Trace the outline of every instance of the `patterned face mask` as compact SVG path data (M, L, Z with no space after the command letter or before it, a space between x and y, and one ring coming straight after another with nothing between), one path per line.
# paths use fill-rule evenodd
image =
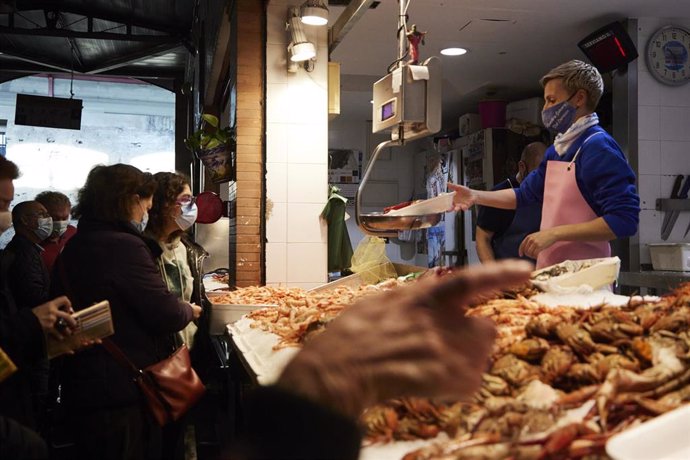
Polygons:
M567 100L552 106L542 111L542 120L546 128L556 131L558 133L565 133L573 123L577 108L569 102L576 93L573 93Z

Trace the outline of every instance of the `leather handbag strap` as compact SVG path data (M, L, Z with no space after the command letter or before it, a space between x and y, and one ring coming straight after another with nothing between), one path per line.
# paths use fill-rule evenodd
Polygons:
M102 342L103 347L108 351L115 360L119 364L128 371L135 380L141 377L142 372L126 355L119 346L116 345L112 340L108 339L103 339Z

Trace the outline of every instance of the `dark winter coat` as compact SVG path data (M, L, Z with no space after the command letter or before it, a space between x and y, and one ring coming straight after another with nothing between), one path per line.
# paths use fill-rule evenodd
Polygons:
M154 259L160 249L156 242L144 239L129 223L110 224L82 218L79 223L77 235L70 240L58 259L53 276L53 295L67 294L77 310L103 300L110 301L115 333L111 338L139 368L144 368L170 355L170 335L184 328L193 317L191 307L169 292L155 266ZM76 411L122 407L137 403L141 398L137 388L128 374L100 345L65 358L62 374L63 395L66 406Z

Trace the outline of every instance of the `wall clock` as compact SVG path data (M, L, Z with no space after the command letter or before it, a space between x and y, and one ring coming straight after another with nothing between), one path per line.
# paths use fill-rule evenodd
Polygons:
M690 81L690 31L677 26L666 26L656 31L651 37L647 45L646 60L649 71L657 80L664 84L676 86L685 84Z

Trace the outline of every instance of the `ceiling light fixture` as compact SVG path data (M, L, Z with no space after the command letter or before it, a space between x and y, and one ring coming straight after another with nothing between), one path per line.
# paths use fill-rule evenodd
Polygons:
M307 40L304 32L297 7L291 7L288 12L288 20L287 27L289 30L291 38L291 43L287 46L291 62L302 62L315 58L316 52L314 44Z
M329 10L322 0L307 0L301 5L300 10L301 21L306 24L319 26L326 25L328 21Z
M448 56L458 56L463 55L467 53L467 50L463 48L457 47L450 47L441 50L441 54Z

